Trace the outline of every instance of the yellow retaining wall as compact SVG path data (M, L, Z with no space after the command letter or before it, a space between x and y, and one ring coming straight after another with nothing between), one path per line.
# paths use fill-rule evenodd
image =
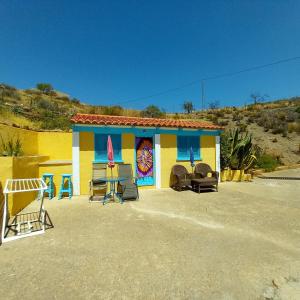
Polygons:
M48 155L50 160L72 160L72 133L62 132L38 132L38 155Z
M1 124L0 125L0 134L4 140L10 137L16 138L20 138L22 144L23 156L39 155L43 156L44 155L49 156L49 160L61 160L72 159L72 133L66 132L39 132L28 130L18 128Z
M244 170L223 170L221 173L221 181L233 181L237 182L242 181L251 181L252 177L251 174L246 174L245 175Z
M6 180L8 179L39 178L39 163L46 160L48 157L38 156L25 156L23 157L0 157L0 167L1 165L0 174L0 185L4 188ZM19 212L36 198L36 192L28 193L20 193L10 194L8 208L11 215L15 215Z
M4 140L5 140L9 138L18 138L21 140L23 153L25 155L37 155L38 153L38 132L22 129L14 127L1 124L0 125L0 134ZM1 148L1 144L0 146L0 150Z
M72 164L60 165L53 165L39 166L39 163L49 160L72 160L72 133L60 132L37 132L0 124L0 134L4 140L12 137L20 139L22 144L23 156L14 158L10 157L0 157L0 202L3 197L1 189L1 184L3 189L7 178L9 179L41 177L45 173L54 173L54 182L57 196L61 181L61 174L66 173L72 173ZM9 211L13 216L26 206L33 200L35 195L28 193L24 193L20 194L14 194L9 200Z
M189 172L192 172L192 168L189 161L177 161L177 139L176 135L165 134L161 134L161 186L164 188L168 187L172 184L171 171L173 165L178 164L185 166ZM201 136L200 141L201 155L202 161L210 165L215 170L215 137L213 136ZM195 164L201 162L199 161L195 161Z

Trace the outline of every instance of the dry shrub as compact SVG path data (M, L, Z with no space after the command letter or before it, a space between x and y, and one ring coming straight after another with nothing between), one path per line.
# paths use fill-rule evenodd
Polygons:
M242 122L238 124L239 127L241 132L246 132L247 130L247 124Z
M300 134L300 122L292 122L294 123L289 123L288 126L288 132L290 133L295 132L299 134Z
M219 120L218 123L218 125L225 127L226 126L230 123L229 122L228 120Z
M239 122L244 119L243 118L243 117L239 112L235 112L233 115L232 120L235 121Z

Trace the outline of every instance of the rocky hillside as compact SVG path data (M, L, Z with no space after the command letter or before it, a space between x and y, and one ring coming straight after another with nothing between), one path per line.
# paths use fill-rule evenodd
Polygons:
M77 112L86 113L108 114L115 115L179 118L209 121L223 126L227 129L238 127L243 131L247 130L251 132L255 143L261 148L286 165L300 163L300 97L297 97L270 102L251 105L244 107L228 107L188 113L165 114L154 106L150 106L143 111L125 109L119 106L94 106L85 104L80 101L65 94L43 86L38 89L20 90L5 84L0 84L0 123L4 123L10 125L29 129L42 130L70 130L70 117Z
M69 120L72 115L78 112L85 113L112 114L133 116L141 114L139 111L131 110L126 110L119 106L94 106L85 104L75 98L73 98L61 92L56 91L52 88L20 90L6 84L0 84L0 122L6 124L29 129L40 130L69 130L71 125Z
M253 136L254 142L264 151L272 156L285 165L290 165L300 163L300 97L294 97L294 98L275 101L274 102L262 103L239 108L232 107L228 107L217 109L213 109L202 112L197 112L190 114L177 114L172 117L182 118L204 119L223 126L228 130L232 128L238 127L243 131L249 131Z

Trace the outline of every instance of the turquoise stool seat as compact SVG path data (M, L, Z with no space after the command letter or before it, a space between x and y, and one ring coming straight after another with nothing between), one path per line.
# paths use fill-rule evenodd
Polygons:
M42 178L45 183L46 183L47 187L47 189L43 192L48 193L48 196L50 200L54 197L54 184L53 179L54 175L50 173L46 173L42 175Z
M72 174L62 174L62 180L60 189L58 198L59 200L62 199L64 193L67 193L69 197L69 199L71 199L73 190L72 189Z

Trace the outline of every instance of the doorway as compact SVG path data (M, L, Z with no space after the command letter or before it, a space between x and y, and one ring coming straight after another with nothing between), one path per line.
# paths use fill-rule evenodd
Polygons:
M138 186L142 186L153 185L154 183L154 159L153 138L151 137L136 137L135 140L135 151L136 163L135 163L137 182Z

